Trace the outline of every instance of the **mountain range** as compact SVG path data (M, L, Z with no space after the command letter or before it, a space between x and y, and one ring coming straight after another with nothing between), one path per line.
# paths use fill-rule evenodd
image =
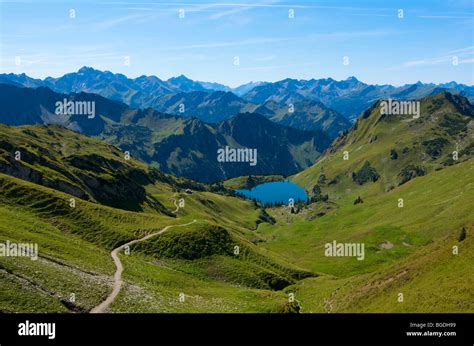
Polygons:
M249 174L292 174L311 165L336 137L348 130L356 114L363 112L381 98L414 99L448 90L454 93L473 98L474 88L453 82L440 85L420 83L398 87L387 85L367 85L352 77L340 82L332 79L308 80L287 79L273 83L252 83L240 87L240 93L221 84L194 81L182 75L164 81L154 76L142 76L132 80L124 75L83 67L77 72L67 74L59 78L34 79L24 75L6 74L0 75L0 97L3 107L0 111L0 122L13 125L36 124L59 124L88 135L97 136L117 146L165 172L201 181L211 182ZM259 164L253 166L243 163L221 163L216 161L216 150L227 147L246 148L259 148ZM94 102L99 115L92 119L79 115L65 117L55 115L55 103L63 99Z
M0 74L0 83L11 83L28 87L46 86L57 92L66 93L73 93L82 92L95 93L105 97L123 102L132 107L139 108L153 107L162 112L161 106L174 96L168 95L200 91L211 93L215 91L221 92L211 98L216 99L220 97L229 98L224 92L230 92L253 104L261 105L268 101L273 101L286 107L290 104L309 99L319 102L339 113L352 122L356 119L360 113L372 105L376 100L389 98L398 99L417 99L444 91L463 95L474 103L474 86L469 86L452 82L437 85L432 83L426 84L420 82L397 87L389 85L372 85L361 82L354 77L350 77L345 80L337 81L331 78L321 79L299 80L290 78L272 83L268 82L251 82L233 89L219 83L197 82L183 76L173 77L165 81L155 76L143 76L133 79L129 78L122 74L96 70L90 67L84 67L75 72L66 74L58 78L48 77L42 80L31 78L25 75L5 74ZM195 109L199 108L200 104L185 104L185 108ZM165 95L164 101L159 99Z
M467 97L472 103L474 99L474 86L467 86L453 82L439 85L419 83L397 87L389 85L369 85L358 80L353 76L345 80L337 81L331 78L315 80L302 80L288 79L255 87L242 97L248 101L255 103L263 103L269 101L287 104L308 99L318 101L344 115L347 119L354 121L362 111L368 108L376 101L382 99L412 100L439 93L443 91L448 91L454 94L460 94Z
M248 174L270 174L275 173L288 175L310 166L330 144L330 139L321 131L304 131L275 123L256 113L241 113L215 124L208 124L196 118L186 118L158 112L152 108L144 109L135 109L117 101L110 100L99 95L87 93L59 94L46 87L26 88L0 83L0 102L4 105L0 110L0 122L9 125L54 124L69 128L87 135L99 137L117 146L165 172L202 181L210 182ZM246 162L217 162L217 150L225 147L258 149L258 164L253 166ZM56 102L61 102L65 99L74 102L94 102L96 115L92 118L82 115L56 115Z
M254 104L243 99L228 91L218 91L212 92L194 91L190 92L164 95L155 99L150 107L165 113L186 117L196 117L206 122L216 123L230 118L236 114L249 112L263 115L272 121L280 124L290 126L301 130L314 131L320 130L327 134L330 139L334 139L339 133L351 127L351 122L337 112L328 108L320 102L307 99L298 101L291 105L287 105L268 100L262 104Z

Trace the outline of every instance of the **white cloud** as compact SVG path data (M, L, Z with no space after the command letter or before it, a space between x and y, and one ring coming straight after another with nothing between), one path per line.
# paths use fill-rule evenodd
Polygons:
M309 66L315 66L319 64L318 62L313 62L309 63L292 64L282 65L276 65L262 66L248 67L244 67L238 68L238 70L245 71L254 71L273 70L278 69L295 68Z
M446 55L430 58L408 61L403 64L403 67L410 67L428 65L435 65L448 63L452 64L455 58L459 59L458 60L458 64L463 64L472 63L474 59L472 57L474 54L474 46L467 47L449 51Z
M419 15L418 18L429 19L471 19L474 17L467 15Z
M294 39L290 37L280 37L282 38L277 37L271 38L273 37L264 37L262 38L255 38L236 41L220 42L213 42L197 44L178 46L168 48L167 50L195 49L196 48L220 48L225 47L238 46L258 44L266 44L280 42L288 41Z
M251 7L239 7L241 8L237 8L229 10L216 13L210 16L209 15L209 19L219 19L223 17L240 13L251 9Z
M276 57L275 55L271 55L269 56L259 57L255 59L255 61L260 62L270 61L275 59Z
M284 42L301 42L305 43L319 41L339 39L344 40L360 37L382 36L392 34L392 32L384 31L365 31L363 32L337 32L317 34L313 34L295 37L264 37L247 39L234 41L220 42L212 42L179 46L170 47L164 50L201 49L202 48L216 48L262 44L268 44Z

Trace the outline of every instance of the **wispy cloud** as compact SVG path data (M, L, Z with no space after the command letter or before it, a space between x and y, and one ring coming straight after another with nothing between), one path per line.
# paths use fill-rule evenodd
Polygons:
M469 46L467 47L458 49L449 51L448 54L474 54L474 46Z
M275 55L271 55L269 56L259 57L255 59L255 61L260 62L270 61L275 59L276 57Z
M396 11L392 8L388 8L355 6L336 6L320 5L308 3L298 3L294 2L282 3L278 1L228 2L203 2L199 3L185 2L125 2L97 2L101 5L120 6L133 6L132 9L138 9L152 11L162 8L183 8L187 11L197 12L200 11L207 11L211 9L228 8L232 9L218 13L227 14L238 13L237 8L254 9L264 8L267 9L291 9L323 9L340 11L344 11L348 13L360 11L364 11L368 15L383 11L387 12L385 16L393 15L388 12L392 12Z
M266 44L280 42L289 41L295 38L291 37L263 37L261 38L256 38L241 40L222 42L213 42L197 44L177 46L168 48L165 50L179 50L186 49L207 48L218 48L236 46L240 46L260 44Z
M306 39L314 41L323 40L330 40L339 39L344 40L357 38L370 37L377 37L396 34L401 34L404 32L398 31L376 30L370 31L356 31L340 32L322 33L312 34L307 36Z
M417 18L430 19L471 19L474 17L470 16L465 16L447 15L421 15L416 17L419 17Z
M143 22L147 21L152 20L155 18L153 14L134 13L136 14L132 14L125 16L114 18L109 19L101 22L95 23L95 28L98 29L107 29L132 21L139 22Z
M388 31L363 31L359 32L342 32L322 33L290 37L267 37L253 38L241 40L220 42L212 42L178 46L166 48L165 50L180 50L189 49L212 48L217 48L239 46L269 44L285 42L306 42L306 43L318 41L331 40L344 40L367 37L389 35L395 33Z
M242 12L247 11L251 9L251 7L238 7L240 8L235 8L233 9L220 12L213 14L210 17L209 15L209 19L219 19L226 16L237 14Z
M256 71L273 70L280 69L295 68L302 67L315 66L319 64L318 62L311 62L309 63L292 64L280 65L270 65L264 66L244 67L239 67L238 70L243 71Z
M200 3L192 2L149 2L121 1L111 2L113 1L106 2L102 1L97 3L103 5L120 5L125 6L129 5L150 6L196 6L233 7L263 7L286 8L292 7L301 8L323 8L334 9L357 10L391 10L391 8L380 8L356 6L334 6L314 5L310 3L306 4L302 3L291 3L293 2L284 3L277 1L263 1L233 2L211 2L213 1L206 2L204 1Z
M474 46L467 47L449 51L446 55L435 57L416 60L408 61L403 64L403 67L411 67L427 65L435 65L448 63L452 63L456 58L458 64L466 64L473 63L474 57L473 59L474 53Z
M402 65L405 67L411 67L425 65L435 65L445 63L449 61L452 61L453 57L447 56L443 56L445 57L428 58L426 59L414 60L406 62Z

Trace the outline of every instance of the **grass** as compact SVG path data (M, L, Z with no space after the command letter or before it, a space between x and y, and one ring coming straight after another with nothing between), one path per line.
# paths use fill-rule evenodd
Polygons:
M459 243L453 235L430 244L392 266L376 272L341 279L328 276L306 279L292 287L306 312L404 312L408 313L421 312L453 312L472 313L474 309L474 296L472 289L474 282L473 252L474 238L471 230L471 238ZM459 246L459 255L454 255L452 251L453 246ZM403 301L399 302L399 293L403 293Z
M188 282L194 280L205 284L202 291L215 286L217 291L231 291L235 297L232 305L221 305L220 299L212 298L217 303L205 307L199 298L194 311L210 311L212 306L220 306L221 312L227 306L232 311L251 311L277 311L284 309L285 304L274 298L283 294L265 292L271 290L267 280L273 272L275 277L283 277L293 283L292 275L300 275L298 270L260 250L247 240L253 232L243 226L255 228L258 211L252 208L249 202L238 198L221 196L208 192L195 192L191 195L186 195L186 206L179 211L180 217L174 218L155 213L139 213L117 209L78 199L74 209L69 206L70 195L0 173L0 220L0 241L38 243L41 258L36 262L28 258L6 257L0 258L2 280L9 292L0 299L0 311L46 311L50 312L87 311L104 299L110 291L111 278L115 270L109 254L111 249L125 242L162 229L166 225L183 223L190 218L203 217L201 226L166 233L155 239L157 245L151 240L132 250L133 255L145 259L146 263L155 261L160 252L146 250L146 245L153 244L152 249L168 239L179 253L183 253L182 240L192 236L189 246L196 247L198 239L204 239L201 248L196 248L196 252L202 260L177 261L172 258L165 271L175 272L182 265L187 269L180 274ZM215 257L213 252L208 253L206 247L217 241L212 232L207 235L204 225L227 235L227 247L223 253L224 257ZM173 187L160 184L149 188L155 192L162 191L156 197L172 205L171 197L177 197L182 193L173 193ZM267 302L239 308L237 297L247 296L256 298L268 297ZM233 259L233 243L240 244L242 259ZM140 275L127 281L127 287L134 287L140 283ZM226 230L212 225L218 215L222 215L221 224L230 229ZM25 292L16 295L13 289L18 285L26 286ZM174 293L180 291L181 282L177 281L171 289ZM67 299L73 292L76 296L76 302L72 304ZM15 307L12 302L15 296L23 302ZM35 302L40 301L55 301L44 306ZM183 305L176 305L174 311L182 311ZM237 283L238 279L246 281L243 286ZM248 222L240 223L239 218L245 218ZM128 264L124 263L128 274Z
M139 254L134 254L127 257L122 255L124 265L127 269L125 273L126 287L112 307L112 311L123 312L179 312L183 313L202 312L277 312L283 309L287 301L286 295L282 292L275 292L270 290L254 289L215 280L198 278L176 269L169 269L161 263L153 262ZM185 296L185 302L180 302L179 297L182 292Z
M472 173L474 161L470 160L465 162L414 180L384 194L364 199L364 203L358 205L348 204L330 212L324 216L311 221L295 216L289 224L275 209L268 212L279 221L276 225L261 224L257 233L267 241L261 245L269 250L280 254L302 268L317 272L343 277L375 270L381 265L387 265L410 253L433 240L445 236L467 224L474 223L474 215L471 207L474 203L474 177ZM341 242L364 242L367 253L364 261L358 261L354 258L340 257L325 257L323 245L334 240ZM387 241L394 244L394 248L379 251L378 246ZM404 208L398 208L398 198L404 198Z
M182 228L175 228L133 246L130 254L120 253L124 268L124 287L111 307L112 312L287 312L293 309L286 296L293 291L304 312L473 312L474 184L474 162L470 153L472 129L446 96L441 94L422 101L421 118L417 120L394 117L382 117L376 108L358 120L353 130L338 140L317 164L294 176L292 180L311 192L315 184L320 184L322 194L329 194L329 201L309 204L297 214L290 214L286 207L266 208L277 224L262 223L261 212L251 201L210 191L212 187L163 174L136 160L121 162L121 152L114 147L54 126L0 127L0 166L6 174L0 173L0 241L38 243L40 259L0 257L0 312L87 312L110 293L114 266L109 252L117 246L172 225L198 220L195 224ZM105 186L118 185L112 190L114 198L128 198L119 185L131 178L144 197L133 205L116 207L101 202L100 194L85 185L84 171ZM325 257L324 245L333 242L364 243L366 257L360 262L354 257ZM352 173L359 171L367 160L380 177L377 181L353 182ZM410 164L421 165L427 174L400 184L400 172ZM12 151L19 147L26 155L21 167L12 162ZM246 176L223 183L229 189L248 182ZM456 142L462 154L456 163L448 160ZM70 208L70 198L79 191L86 193ZM21 168L30 174L41 174L43 180L21 175ZM79 168L64 158L74 157L80 160ZM458 240L461 228L466 230L466 239ZM404 293L404 302L397 302L398 293ZM452 247L459 246L459 255L453 255ZM184 200L184 207L175 208L179 200ZM352 203L359 195L364 203ZM343 160L344 151L349 152L349 160ZM254 177L265 181L276 177ZM73 292L77 301L68 301ZM390 157L395 149L399 157ZM13 173L27 180L9 176ZM66 149L57 143L67 143Z

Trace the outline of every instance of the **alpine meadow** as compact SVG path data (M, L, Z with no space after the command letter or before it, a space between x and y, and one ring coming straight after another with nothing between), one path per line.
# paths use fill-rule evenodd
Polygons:
M1 2L0 101L0 313L5 314L144 314L363 314L469 314L474 313L474 63L473 2L409 1L351 1L163 2L106 2ZM24 318L19 336L42 334ZM49 338L60 337L62 328L52 323Z

